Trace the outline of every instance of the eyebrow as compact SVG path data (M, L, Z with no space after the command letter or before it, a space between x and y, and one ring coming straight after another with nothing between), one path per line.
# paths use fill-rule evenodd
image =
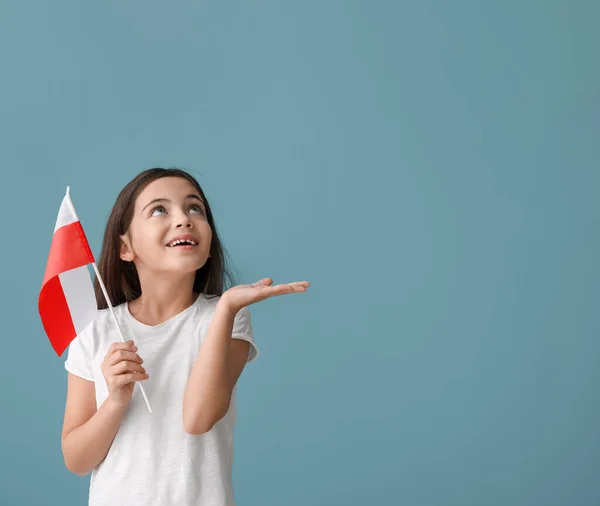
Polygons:
M154 203L159 202L172 202L168 199L164 198L156 198L158 199L154 199L147 204L142 210L142 212L149 206ZM184 197L187 199L195 199L199 200L201 204L205 207L204 203L200 197L195 194L191 194Z

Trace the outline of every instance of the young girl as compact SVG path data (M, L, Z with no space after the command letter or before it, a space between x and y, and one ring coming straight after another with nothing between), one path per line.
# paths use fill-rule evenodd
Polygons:
M108 219L98 267L127 343L123 343L96 278L96 295L100 315L71 342L65 366L68 372L68 388L62 436L62 449L67 469L81 476L91 472L89 506L234 506L232 476L236 386L245 364L258 357L248 305L280 294L306 292L309 282L297 282L272 286L270 278L224 290L225 281L232 278L225 265L224 253L207 199L195 178L182 170L154 168L142 172L121 191ZM134 388L137 381L142 381L153 412L149 412L139 388Z

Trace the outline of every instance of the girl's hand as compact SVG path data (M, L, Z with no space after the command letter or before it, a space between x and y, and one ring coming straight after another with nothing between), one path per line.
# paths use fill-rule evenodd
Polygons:
M272 286L273 280L270 278L264 278L254 283L239 285L228 289L221 297L219 302L224 304L235 312L249 305L266 299L270 297L291 293L305 292L310 285L308 281L302 281Z
M118 405L124 407L131 401L135 381L140 381L150 378L141 364L144 361L134 352L138 349L131 340L125 343L121 342L116 342L112 343L101 366L102 372L106 381L109 393L109 397Z

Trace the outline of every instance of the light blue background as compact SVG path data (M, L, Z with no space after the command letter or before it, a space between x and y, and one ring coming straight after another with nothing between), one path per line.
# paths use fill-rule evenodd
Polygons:
M277 282L310 280L310 293L279 297L250 306L261 357L245 370L240 382L233 482L238 505L576 506L600 504L600 412L599 273L600 95L598 3L581 1L435 2L350 1L160 2L155 1L43 2L0 3L0 125L4 248L0 249L3 365L0 369L0 504L24 506L86 505L89 478L70 474L64 466L60 444L67 374L44 334L36 306L57 211L67 184L95 255L99 255L105 221L118 192L137 172L152 166L180 166L193 172L205 189L240 283L270 276Z

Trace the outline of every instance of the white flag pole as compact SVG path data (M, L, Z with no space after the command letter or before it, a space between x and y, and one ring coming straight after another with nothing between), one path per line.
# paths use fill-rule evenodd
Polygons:
M113 309L113 307L98 269L96 264L94 261L92 264L103 293L104 295L120 335L121 339L124 343L126 342L123 333ZM67 190L66 193L68 197L67 202L70 208L70 209L77 221L79 221L73 205L71 201L69 192L71 187L67 186ZM152 413L151 407L148 400L146 393L141 382L134 382L139 385L140 389L150 413Z

